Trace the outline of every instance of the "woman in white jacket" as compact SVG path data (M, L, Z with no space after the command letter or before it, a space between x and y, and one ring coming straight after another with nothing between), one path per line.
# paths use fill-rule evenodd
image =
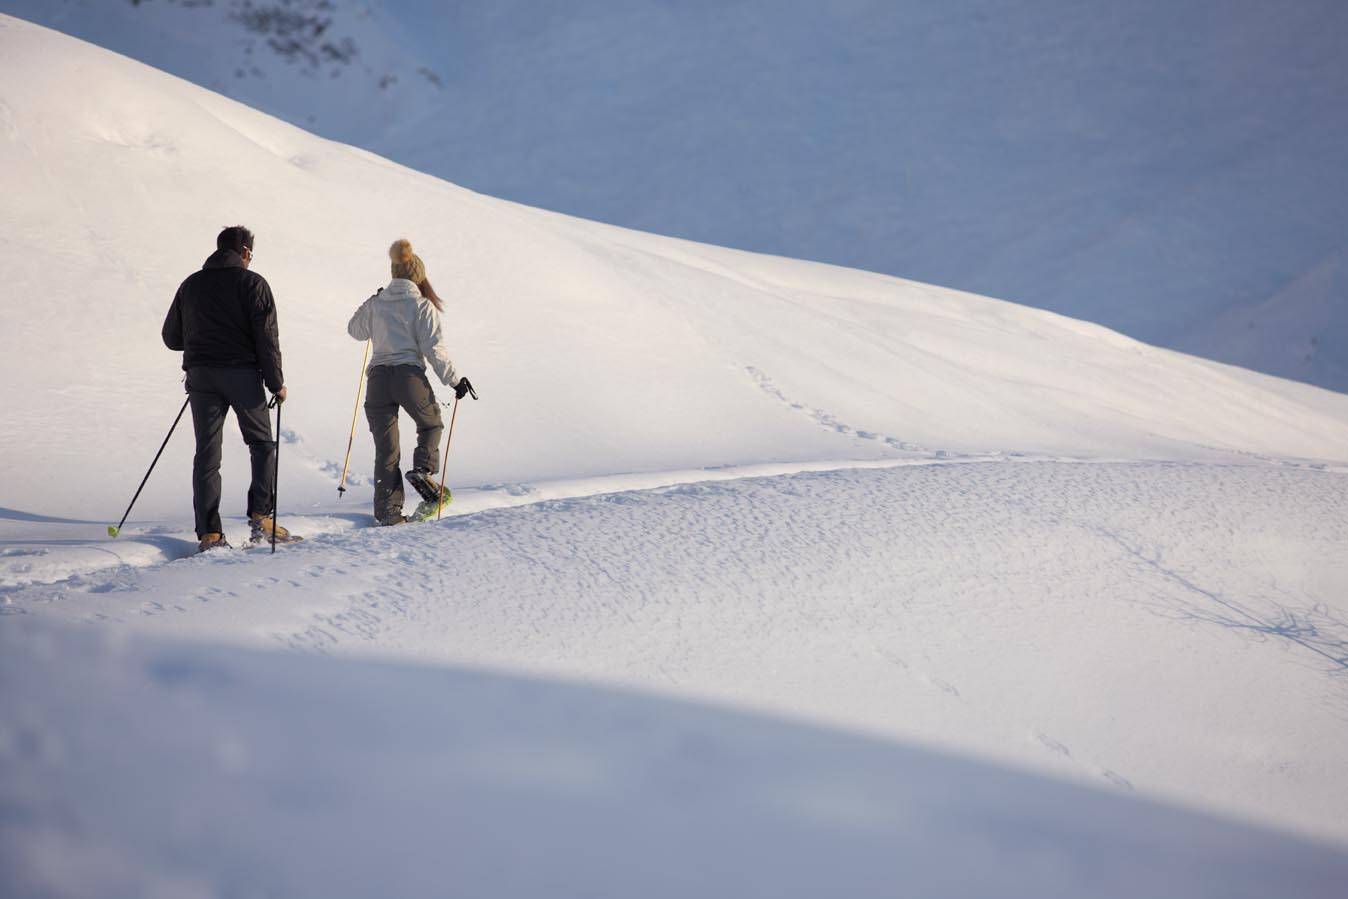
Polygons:
M456 396L463 397L470 388L468 380L457 375L444 345L439 313L443 305L427 280L425 267L407 240L396 241L390 248L392 281L363 303L348 322L348 333L356 340L373 342L364 407L375 444L375 481L374 514L377 525L405 523L398 422L398 408L405 410L417 425L418 442L407 479L426 503L438 505L441 493L432 476L438 471L438 445L443 426L438 403L426 374L427 361L443 384L455 388Z

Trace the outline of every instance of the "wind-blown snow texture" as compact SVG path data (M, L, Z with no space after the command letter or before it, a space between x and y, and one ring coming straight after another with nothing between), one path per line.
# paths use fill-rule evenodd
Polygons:
M1254 0L1002 3L986 0L815 3L739 0L707 4L589 0L553 6L517 0L473 4L420 0L221 0L213 5L96 0L1 0L0 7L104 44L323 133L486 193L616 224L715 243L866 268L1024 302L1113 327L1142 340L1348 391L1348 171L1345 167L1348 6L1336 0L1276 4Z
M11 895L661 894L892 894L899 882L928 895L1119 895L1337 895L1348 863L1345 693L1348 397L1149 347L1093 324L914 282L622 231L481 196L307 133L132 61L18 20L0 16L0 264L9 275L0 356L7 424L1 439L0 541L0 893ZM181 401L177 357L159 345L158 329L176 284L205 257L218 226L241 220L258 230L257 267L276 289L290 389L282 447L282 519L312 538L273 557L250 550L190 558L189 436L177 434L121 540L100 536L121 511ZM361 351L343 332L349 312L385 278L389 240L411 237L445 297L452 355L484 395L460 408L449 475L457 498L448 522L369 531L369 437L358 432L352 492L335 497ZM227 434L226 530L240 538L245 452Z

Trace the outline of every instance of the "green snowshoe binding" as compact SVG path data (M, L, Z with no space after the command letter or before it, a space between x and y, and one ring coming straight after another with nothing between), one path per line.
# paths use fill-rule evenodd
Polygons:
M450 489L445 487L440 502L433 500L424 500L419 504L410 518L415 521L425 521L432 520L439 516L442 510L452 502L452 495Z
M406 479L423 499L411 517L415 521L426 521L437 517L452 500L451 491L447 487L442 490L434 481L431 473L419 469L415 469L406 473Z

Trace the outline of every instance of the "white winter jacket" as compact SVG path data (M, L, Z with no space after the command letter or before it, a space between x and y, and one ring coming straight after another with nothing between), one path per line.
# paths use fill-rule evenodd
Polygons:
M455 387L459 379L444 345L439 313L413 282L406 279L393 279L388 286L366 300L353 315L348 325L348 333L356 340L372 340L372 355L368 371L378 366L411 365L424 369L427 360L444 385Z

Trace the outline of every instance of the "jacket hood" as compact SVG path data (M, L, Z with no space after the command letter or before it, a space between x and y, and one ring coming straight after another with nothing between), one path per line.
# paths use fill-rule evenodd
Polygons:
M241 255L233 250L217 250L207 258L202 269L243 268L243 261Z
M407 279L395 278L377 295L381 300L392 301L422 297L421 292L415 283Z

